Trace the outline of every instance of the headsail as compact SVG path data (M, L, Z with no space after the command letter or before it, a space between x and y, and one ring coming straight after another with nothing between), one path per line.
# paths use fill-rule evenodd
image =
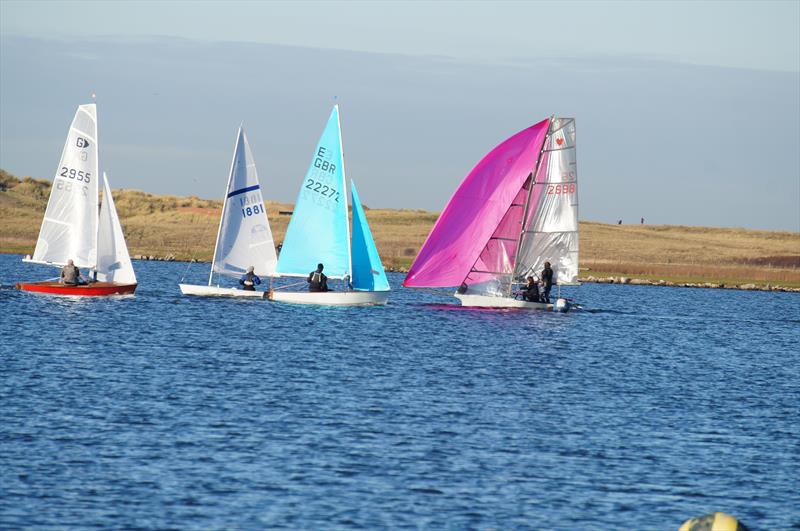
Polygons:
M70 127L55 177L34 253L31 262L64 265L71 258L77 267L95 268L97 260L98 186L98 158L96 104L79 105Z
M128 284L133 284L137 282L113 199L111 191L105 172L103 172L103 201L100 209L98 235L97 254L97 279L101 281Z
M346 186L338 105L333 108L324 131L316 147L298 196L282 247L276 271L283 276L305 276L316 267L317 263L323 263L327 277L338 278L351 274L350 247Z
M353 217L352 250L352 260L353 266L352 283L354 290L371 291L389 291L390 287L369 227L356 189L355 183L351 181Z
M520 280L528 275L540 272L545 261L549 261L555 274L554 281L560 284L576 282L578 273L578 208L575 119L571 118L554 118L544 148L540 168L531 195L528 221L515 268L515 278Z
M237 277L244 273L249 266L253 266L257 275L274 276L277 259L274 243L262 196L254 159L244 129L240 127L237 136L215 250L211 272Z
M473 169L460 185L444 209L411 267L403 285L409 287L438 287L459 286L469 274L473 282L490 281L499 274L510 276L513 269L513 258L523 210L519 205L523 187L534 168L549 125L549 120L543 120L504 141L487 154Z

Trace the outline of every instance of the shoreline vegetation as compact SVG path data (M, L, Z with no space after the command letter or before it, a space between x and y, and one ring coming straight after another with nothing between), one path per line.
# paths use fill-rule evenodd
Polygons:
M587 282L800 292L800 232L657 225L622 225L583 221L580 225L580 282ZM132 259L209 262L212 256L222 203L218 200L152 194L135 190L115 190L113 194ZM18 178L0 169L0 252L26 255L33 252L52 183L45 179ZM439 213L407 209L371 209L364 207L385 268L389 271L406 272L437 218ZM264 202L276 243L282 242L292 210L291 203Z

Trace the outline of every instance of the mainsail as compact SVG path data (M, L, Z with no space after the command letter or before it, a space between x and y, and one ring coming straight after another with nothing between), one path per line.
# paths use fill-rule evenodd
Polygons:
M70 127L53 183L47 207L31 262L58 265L64 265L71 258L78 267L95 268L97 260L98 187L98 161L96 104L79 105Z
M244 273L252 265L257 275L274 276L277 259L273 239L262 196L254 159L244 130L241 126L238 131L226 192L212 266L212 272L237 277Z
M316 147L299 193L282 247L277 266L277 273L288 276L305 276L316 267L317 263L323 263L326 275L331 278L340 278L352 274L346 185L338 105L333 108L326 126Z
M578 208L575 119L569 118L553 118L543 152L540 167L530 199L530 213L516 262L514 278L521 280L542 270L545 261L550 261L558 284L576 283L578 272Z
M511 276L527 191L523 188L528 185L548 129L550 121L546 119L514 135L497 146L478 163L463 181L444 209L411 267L403 285L409 287L440 287L459 286L469 276L468 282L475 284L492 285L496 279Z
M363 291L389 291L390 287L362 207L356 188L355 183L351 181L352 204L353 212L352 257L353 270L352 277L353 289Z
M105 172L103 172L103 200L99 216L99 226L97 250L97 280L105 282L113 282L127 284L133 284L137 282L113 199L111 191Z

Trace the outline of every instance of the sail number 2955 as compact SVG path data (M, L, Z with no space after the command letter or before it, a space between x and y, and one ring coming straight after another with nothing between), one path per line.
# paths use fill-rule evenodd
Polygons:
M90 172L78 171L74 169L66 167L61 167L58 174L62 177L76 180L81 182L90 183L91 174Z

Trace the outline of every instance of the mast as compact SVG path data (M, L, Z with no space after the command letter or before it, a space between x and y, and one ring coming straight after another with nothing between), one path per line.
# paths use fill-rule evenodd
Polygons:
M93 204L95 209L96 227L94 238L95 257L94 262L95 277L96 279L98 256L97 258L98 250L100 223L99 184L98 183L96 196ZM98 179L101 173L99 163L99 122L97 118L97 106L95 102L95 143L96 147L95 152L95 166L97 169ZM96 98L94 92L92 95L94 101Z
M337 113L337 118L338 136L342 165L342 187L345 205L344 211L346 217L348 216L347 187L346 185L347 181L346 176L344 155L341 130L340 116L338 102L335 106ZM346 275L352 278L352 254L351 233L349 220L346 220L347 237L346 240L348 248L348 270Z
M229 174L229 178L227 182L225 192L223 196L223 208L221 213L217 236L215 243L214 253L212 256L211 268L208 283L210 287L213 279L214 266L223 222L228 203L228 199L227 195L230 188L231 181L233 177L233 172L238 150L239 140L242 134L243 128L243 121L239 128L233 153Z
M535 185L544 151L551 133L554 115L551 115L548 126L548 130L546 134L536 161L533 173L531 175L531 180L526 198L523 214L520 226L520 232L515 251L511 281L508 287L508 296L510 297L513 290L513 283L516 272L519 255L528 219L531 196Z

